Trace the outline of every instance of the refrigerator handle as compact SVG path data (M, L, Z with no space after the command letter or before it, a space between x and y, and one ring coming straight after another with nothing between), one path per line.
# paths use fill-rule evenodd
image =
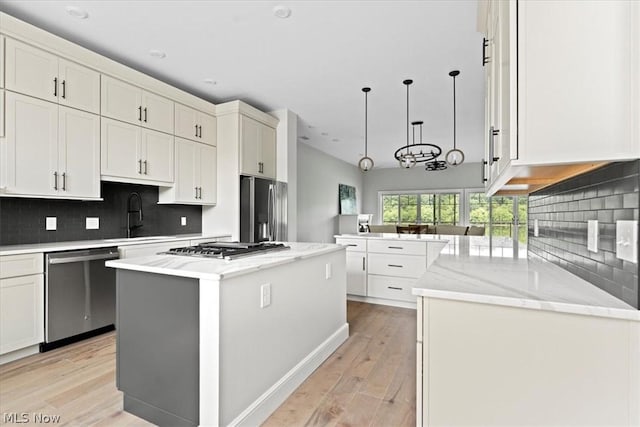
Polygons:
M273 213L274 207L274 188L273 183L269 185L268 199L268 203L267 212L268 216L267 221L269 241L274 241L274 234L273 225L274 211Z

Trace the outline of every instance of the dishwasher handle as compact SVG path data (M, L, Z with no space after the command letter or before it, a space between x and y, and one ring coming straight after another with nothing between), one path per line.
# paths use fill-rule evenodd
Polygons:
M64 264L78 262L98 260L111 260L119 258L119 254L116 252L114 253L106 253L90 255L83 255L67 257L53 258L48 258L48 264L51 265Z

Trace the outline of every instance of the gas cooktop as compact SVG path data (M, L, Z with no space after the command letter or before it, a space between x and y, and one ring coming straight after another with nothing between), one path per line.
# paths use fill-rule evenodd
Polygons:
M261 243L225 242L214 242L200 243L195 246L172 248L162 254L186 256L191 256L231 260L252 255L257 255L263 253L290 249L290 247L280 243L261 242Z

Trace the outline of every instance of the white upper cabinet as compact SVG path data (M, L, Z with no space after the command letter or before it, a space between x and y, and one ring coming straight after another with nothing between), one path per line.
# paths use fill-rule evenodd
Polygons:
M276 130L245 115L240 115L240 156L241 174L252 175L262 177L275 179L276 175Z
M174 160L174 136L142 128L138 126L102 117L101 124L101 175L103 180L123 182L144 183L152 184L157 183L169 184L173 182Z
M217 148L215 147L176 137L175 144L175 186L160 189L159 198L159 203L176 203L206 205L215 205L217 198Z
M100 194L99 171L99 116L77 110L64 107L32 97L10 92L6 92L6 153L2 156L3 180L3 192L8 195L56 196L66 198L98 198Z
M102 84L101 115L167 133L174 133L174 104L171 100L143 90L138 87L108 76L102 75Z
M201 112L189 107L175 103L175 134L176 136L211 145L216 145L216 117Z
M12 39L6 39L6 89L13 91L93 113L98 114L100 107L100 73L75 63L60 58L53 54Z
M578 2L551 0L504 1L490 0L481 4L481 25L488 41L485 53L489 61L486 67L486 153L488 165L485 169L488 192L492 194L510 183L555 182L582 167L586 169L601 162L622 161L640 157L640 73L640 2L613 0L605 2ZM552 170L554 178L547 176Z

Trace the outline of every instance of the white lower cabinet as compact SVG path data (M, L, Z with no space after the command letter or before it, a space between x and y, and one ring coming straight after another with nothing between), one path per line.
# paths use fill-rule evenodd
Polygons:
M336 238L336 243L346 246L346 263L347 283L346 287L348 295L367 296L367 241L363 239Z
M374 275L370 274L368 278L368 296L385 299L403 301L409 301L414 302L416 297L412 295L412 289L415 285L416 279L387 276Z
M0 364L28 354L37 352L37 345L43 341L44 335L44 290L43 267L43 253L5 256L0 257ZM13 357L8 353L17 352L32 346L32 352Z
M159 203L178 203L208 205L215 205L217 198L217 147L179 138L175 139L175 183L172 187L160 188Z

